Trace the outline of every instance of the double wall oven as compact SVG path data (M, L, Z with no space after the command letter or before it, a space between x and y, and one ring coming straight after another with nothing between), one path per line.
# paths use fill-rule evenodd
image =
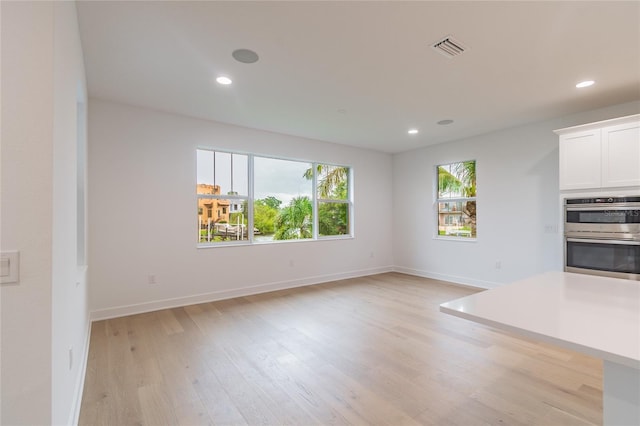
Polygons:
M566 199L564 207L565 222L564 227L564 247L565 271L630 279L640 281L640 196L628 197L603 197Z

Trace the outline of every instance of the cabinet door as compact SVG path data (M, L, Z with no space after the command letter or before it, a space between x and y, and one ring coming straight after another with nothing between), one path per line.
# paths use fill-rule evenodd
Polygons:
M559 182L560 190L600 188L601 184L601 160L600 129L595 130L583 131L562 135L559 137L559 149L560 167Z
M640 121L608 127L601 129L602 145L602 187L610 187L635 186L640 185Z

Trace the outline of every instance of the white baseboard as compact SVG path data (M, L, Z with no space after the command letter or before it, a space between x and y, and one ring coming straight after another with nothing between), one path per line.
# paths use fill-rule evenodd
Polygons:
M393 266L383 267L342 273L308 277L300 279L270 283L236 289L224 290L188 296L109 308L96 310L91 312L91 321L96 321L143 313L201 303L206 303L221 300L252 295L274 291L317 284L351 278L360 277L394 271Z
M91 320L89 315L86 320L87 325L86 330L85 342L81 359L82 364L79 367L79 373L76 384L73 400L73 405L68 424L74 426L78 425L83 393L87 367L90 343L91 329Z
M437 273L415 269L400 266L396 266L392 269L396 272L427 278L435 279L469 287L488 289L499 287L499 283L473 279L466 277Z

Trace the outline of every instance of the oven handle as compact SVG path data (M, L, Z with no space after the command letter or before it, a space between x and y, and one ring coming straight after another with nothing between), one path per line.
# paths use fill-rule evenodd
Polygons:
M622 240L600 239L595 239L573 238L566 238L566 242L579 242L599 244L606 244L629 245L640 245L640 241L634 240Z

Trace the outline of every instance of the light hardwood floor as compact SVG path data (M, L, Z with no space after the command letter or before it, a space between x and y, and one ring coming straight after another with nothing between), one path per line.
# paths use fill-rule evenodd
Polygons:
M349 424L394 425L411 424L434 425L581 425L602 423L602 361L555 347L522 340L484 326L439 312L439 304L476 291L438 281L392 273L379 275L211 303L207 303L96 322L92 327L90 350L80 418L80 425L168 425L173 424L284 425Z

